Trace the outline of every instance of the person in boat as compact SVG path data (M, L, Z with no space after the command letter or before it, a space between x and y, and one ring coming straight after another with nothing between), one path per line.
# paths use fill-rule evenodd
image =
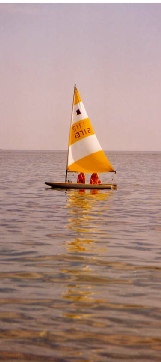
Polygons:
M90 180L90 184L101 184L102 183L100 179L98 174L97 173L93 173L91 176Z
M84 185L85 181L85 175L82 171L79 175L78 173L77 183L83 183Z

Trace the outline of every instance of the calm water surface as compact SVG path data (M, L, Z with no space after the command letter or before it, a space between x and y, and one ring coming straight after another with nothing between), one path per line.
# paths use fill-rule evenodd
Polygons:
M108 152L109 159L118 171L114 180L118 185L118 190L101 191L97 193L73 191L57 191L46 187L45 181L64 181L66 152L59 152L0 151L0 209L1 213L0 238L0 361L56 361L60 362L71 361L93 362L114 361L161 361L161 186L161 153ZM102 175L103 181L111 181L111 175ZM77 175L71 175L75 180Z

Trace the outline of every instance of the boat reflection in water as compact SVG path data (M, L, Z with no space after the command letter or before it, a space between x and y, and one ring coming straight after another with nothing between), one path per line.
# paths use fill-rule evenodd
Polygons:
M88 318L91 313L93 306L98 303L96 299L98 297L95 286L102 278L98 276L97 272L99 255L103 255L107 246L102 246L106 243L101 243L102 247L100 247L99 241L107 238L107 233L102 229L101 218L104 211L108 209L108 200L112 193L95 190L88 191L82 190L78 191L73 191L67 192L67 202L66 207L68 210L69 216L67 226L69 233L69 239L66 243L66 248L69 261L69 267L63 270L69 282L66 285L66 290L62 297L70 302L69 307L64 316L76 319Z
M92 249L87 246L92 242L96 243L99 238L101 238L103 231L101 225L101 216L104 211L108 209L107 201L111 194L111 192L101 192L97 190L92 190L88 191L84 190L77 191L72 191L69 193L67 193L67 203L66 207L68 208L69 216L67 227L70 230L73 237L67 244L67 250L71 252L78 251L92 252L93 253L96 246L92 246Z

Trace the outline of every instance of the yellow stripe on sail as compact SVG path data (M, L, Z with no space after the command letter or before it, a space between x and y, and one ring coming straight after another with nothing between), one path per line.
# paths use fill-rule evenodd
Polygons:
M82 102L81 97L79 93L77 88L75 86L74 95L74 99L73 104L76 105L78 103Z
M84 119L73 124L71 127L69 142L69 146L73 144L78 141L81 141L82 139L92 135L95 134L94 130L90 121L88 117L87 119Z
M88 173L99 172L114 172L114 168L113 167L109 161L103 150L96 152L84 157L80 159L68 166L67 170L69 171L82 172Z

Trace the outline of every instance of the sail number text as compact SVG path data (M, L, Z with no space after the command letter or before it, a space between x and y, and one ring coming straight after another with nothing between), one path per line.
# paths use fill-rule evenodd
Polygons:
M84 127L81 127L85 125L81 123L77 123L79 124L72 126L72 129L74 133L74 137L77 138L79 138L83 136L87 135L91 133L91 129L90 127L82 128Z

